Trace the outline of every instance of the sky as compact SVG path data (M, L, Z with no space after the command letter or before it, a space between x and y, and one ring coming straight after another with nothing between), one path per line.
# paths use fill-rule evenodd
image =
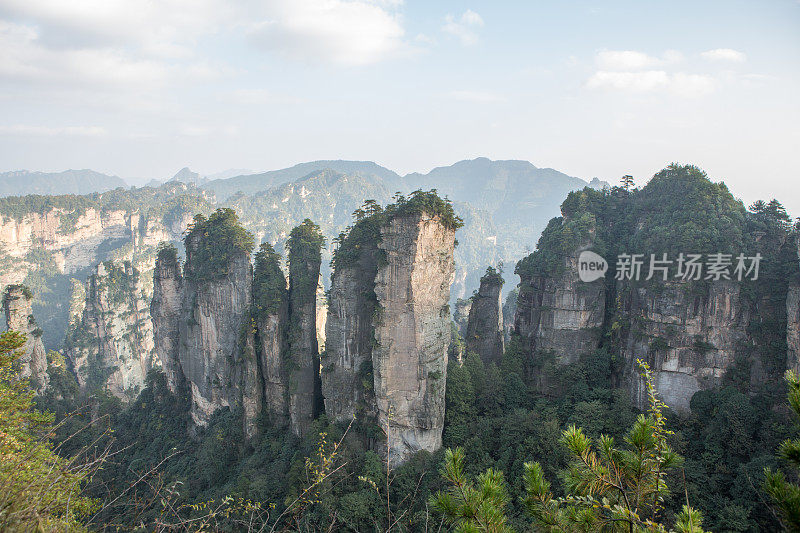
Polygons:
M522 159L586 179L596 177L613 182L630 173L640 186L669 162L694 163L746 202L777 197L797 217L800 209L800 0L720 1L569 1L261 0L0 0L0 171L23 169L52 171L84 167L121 176L133 185L171 176L185 165L205 175L232 168L264 171L316 159L369 159L403 174L481 156L497 159Z

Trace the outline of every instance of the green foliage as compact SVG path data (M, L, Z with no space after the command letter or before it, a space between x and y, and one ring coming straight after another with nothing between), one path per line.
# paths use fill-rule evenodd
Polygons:
M765 469L765 476L764 489L772 499L781 516L783 527L790 531L800 531L800 486L797 482L797 472L800 467L800 438L795 437L784 440L778 449L778 454L780 458L790 464L794 470L791 481L781 470L774 471L769 468ZM800 416L800 378L795 371L789 370L786 374L786 380L789 386L788 398L791 409L795 416L795 434L800 427L796 419Z
M177 268L178 264L178 255L177 248L171 243L163 242L159 244L157 251L157 262L169 268Z
M386 216L380 205L373 200L367 200L362 206L353 213L354 223L339 234L334 240L336 247L334 251L331 266L334 270L339 267L352 266L361 258L364 251L372 251L377 254L377 245L381 240L381 227L386 223Z
M441 512L447 523L453 526L453 531L462 533L473 532L501 533L513 531L507 522L505 511L509 498L505 485L502 472L490 469L480 475L473 483L464 472L464 451L459 448L446 450L444 464L440 475L452 485L447 490L439 492L431 498L431 505Z
M185 239L187 254L185 269L185 274L187 278L197 282L211 281L228 275L235 258L241 255L249 255L254 248L254 236L240 225L238 217L235 211L229 208L222 208L217 210L207 218L200 214L196 215L192 224L188 229Z
M463 226L463 220L455 214L450 200L446 198L441 198L435 189L430 191L415 190L407 197L398 193L394 196L394 203L386 207L385 212L389 219L418 215L424 213L434 217L439 217L442 224L448 229L457 230Z
M20 355L18 350L25 344L25 336L15 332L7 332L0 335L0 488L0 528L4 531L83 531L82 519L95 509L96 502L81 495L81 487L92 473L91 469L57 455L50 441L54 416L33 409L33 393L27 381L19 378L16 363Z
M325 243L325 239L321 232L320 227L309 219L305 219L302 223L293 229L286 244L288 251L288 257L290 273L290 297L297 302L306 302L313 299L319 283L319 271L321 260L321 250Z
M286 304L287 294L286 279L280 265L281 258L268 241L261 244L259 251L255 255L253 290L253 300L254 316L259 320L265 320L267 316L275 314Z

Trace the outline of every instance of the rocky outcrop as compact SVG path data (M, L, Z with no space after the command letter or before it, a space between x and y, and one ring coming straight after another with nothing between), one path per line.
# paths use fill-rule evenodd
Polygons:
M206 426L214 412L225 407L233 409L249 404L255 412L258 398L250 397L252 374L257 371L257 363L250 349L253 345L250 332L250 319L252 272L248 252L238 251L231 254L223 268L206 276L201 275L200 270L209 267L194 257L201 245L202 234L189 234L186 244L187 259L184 278L180 321L179 325L180 339L178 350L178 359L191 396L191 417L195 426ZM202 243L203 246L225 246L218 243ZM245 426L252 426L254 418L246 419Z
M796 246L798 261L798 268L795 272L795 281L790 283L788 289L786 302L787 324L787 368L800 373L800 278L800 246L800 236L798 236L796 242Z
M33 389L40 394L45 390L49 382L47 358L43 343L41 338L42 334L34 318L32 311L32 293L27 287L20 285L10 285L4 290L2 303L6 321L6 329L24 334L26 338L25 344L21 349L22 354L18 360L20 375L23 379L29 379Z
M553 354L560 363L568 364L577 361L581 355L596 349L601 339L606 300L605 281L601 279L588 283L580 281L577 272L578 251L563 260L564 268L554 274L536 273L532 274L526 270L518 270L521 279L515 319L514 331L525 340L533 357L537 358Z
M375 341L373 322L376 311L375 278L377 273L379 252L376 240L370 240L358 246L356 256L349 261L339 260L332 275L326 336L327 342L325 357L322 363L322 393L325 399L325 410L328 417L338 421L348 422L355 417L372 420L376 414L374 387L372 352ZM353 246L346 240L341 246Z
M286 278L280 266L280 258L269 243L264 243L256 256L254 274L253 299L253 313L256 329L256 345L263 383L264 406L273 422L282 424L288 421L288 369L286 359L288 355L288 295Z
M375 282L375 292L380 310L375 325L376 346L373 350L374 385L380 426L388 429L388 453L390 462L397 465L418 450L434 451L440 447L444 418L444 402L448 346L450 338L449 309L450 286L454 275L454 228L447 227L440 217L423 213L392 217L382 229L379 247L385 259L379 266Z
M160 364L154 350L152 322L149 315L149 299L143 287L142 275L128 262L118 263L108 261L98 265L86 283L84 304L72 309L73 321L70 325L65 345L67 358L83 392L102 388L124 401L135 399L144 386L147 373L152 368Z
M639 373L637 358L646 361L652 370L659 395L666 404L678 411L689 411L690 400L696 392L720 385L725 371L734 363L738 351L747 338L747 327L750 319L749 306L743 303L739 284L731 281L712 282L706 291L699 293L686 282L666 282L655 288L640 287L621 292L626 294L627 315L631 318L631 326L621 348L625 363L625 381L637 406L643 409L647 404L647 393Z
M464 299L460 298L455 301L455 307L453 319L459 334L463 337L467 334L467 329L469 318L470 310L472 306L472 298L468 298Z
M472 304L470 308L467 329L465 337L467 352L477 353L486 364L491 362L499 364L502 358L504 347L504 339L501 291L502 291L503 281L502 275L490 266L485 275L481 278L479 290L472 298Z
M153 274L153 296L150 309L152 319L154 342L154 348L161 362L162 369L165 374L168 388L174 393L178 393L184 385L183 372L180 365L179 350L183 278L175 247L168 247L159 251L157 262Z
M321 249L324 240L317 226L307 219L303 224L293 229L287 244L289 251L289 358L290 364L288 382L289 414L292 431L297 435L302 436L306 434L313 421L322 409L322 402L319 352L316 321L317 307L316 298L320 275Z

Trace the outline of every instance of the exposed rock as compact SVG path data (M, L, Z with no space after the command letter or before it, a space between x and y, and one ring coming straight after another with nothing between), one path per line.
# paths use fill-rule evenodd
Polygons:
M117 263L108 261L98 265L86 282L84 305L72 304L73 321L70 325L66 343L66 356L82 390L105 389L125 402L135 399L144 385L147 373L152 367L160 364L154 350L152 322L149 315L149 299L144 290L142 276L129 262Z
M322 392L325 399L325 412L333 420L348 422L355 417L371 419L376 415L374 388L372 352L375 341L373 323L376 310L375 279L377 273L379 249L376 240L371 240L359 246L357 258L349 263L341 262L337 264L332 276L326 336L327 344L322 370Z
M790 283L788 288L786 304L787 320L787 368L800 372L800 284L796 283ZM800 236L798 236L796 241L798 261L799 259L798 272L800 272Z
M290 326L289 343L289 357L291 364L288 382L290 425L294 433L301 436L308 431L312 422L322 409L321 382L319 372L320 367L316 320L317 309L316 297L320 274L321 256L321 247L324 241L318 227L307 219L303 224L293 229L287 245L289 249L289 322Z
M212 279L195 280L189 273L192 257L199 245L199 236L190 234L187 238L187 265L183 285L180 326L179 362L191 394L191 417L195 426L206 426L215 411L225 407L234 408L257 403L257 399L247 396L252 393L250 381L257 365L255 357L248 348L252 347L249 324L250 318L252 275L248 252L233 252L226 272L221 272ZM245 419L245 426L250 425L254 421Z
M154 347L156 353L161 362L162 368L165 374L168 387L173 393L178 393L184 384L184 376L180 365L179 350L183 277L175 248L164 248L159 254L153 275L154 279L153 296L150 309L153 325Z
M11 285L5 288L3 296L3 309L5 314L7 330L21 333L26 336L26 342L21 349L22 354L18 362L20 369L20 376L24 379L30 379L31 384L35 391L40 394L45 390L49 382L47 358L41 336L41 332L32 313L32 293L27 287L20 285Z
M460 298L456 300L453 320L455 323L459 333L463 338L467 333L467 329L470 311L473 302L471 298L464 299Z
M534 357L540 357L548 353L555 354L558 361L564 364L576 362L582 354L586 354L597 348L600 340L605 308L605 286L603 278L587 284L578 278L577 262L578 250L575 255L565 258L563 272L555 276L541 275L531 275L525 271L519 272L521 279L515 319L515 331L525 339Z
M264 406L274 422L285 423L288 419L288 374L286 362L288 355L288 296L286 279L280 264L280 257L267 242L256 255L253 292L253 312L256 328L256 342L263 383Z
M328 303L326 294L322 280L322 275L320 275L320 279L318 285L316 295L316 323L318 350L322 353L326 348L326 325L328 313Z
M645 360L650 365L660 397L670 408L687 413L691 398L697 391L709 389L719 385L725 372L735 361L737 350L746 337L749 318L749 306L743 304L738 283L730 281L712 282L704 294L693 293L690 284L682 282L665 282L655 290L641 287L629 292L627 313L633 320L622 350L626 364L625 380L638 407L645 408L647 404L647 394L637 366L637 359Z
M381 427L388 428L388 454L391 463L398 464L418 450L434 451L440 447L444 418L447 352L450 336L448 300L454 275L454 229L446 227L439 218L423 214L393 217L382 229L379 247L385 255L385 262L379 266L375 284L375 291L380 309L375 325L376 346L373 351L373 364L375 391Z
M496 270L490 267L481 279L479 291L472 298L472 304L470 309L467 330L465 337L467 352L477 353L486 364L492 362L499 364L502 358L504 347L504 339L501 292L503 284L503 278Z

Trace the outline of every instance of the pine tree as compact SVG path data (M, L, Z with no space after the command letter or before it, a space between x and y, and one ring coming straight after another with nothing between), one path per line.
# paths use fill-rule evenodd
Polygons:
M621 178L621 180L622 188L627 191L631 191L633 189L634 185L634 179L632 175L626 175Z
M770 496L774 502L781 517L783 526L790 531L800 531L800 486L787 480L785 473L765 468L765 476L764 489ZM800 470L800 438L791 438L782 442L778 450L778 456L790 463L795 470ZM788 370L785 377L789 387L788 399L791 408L797 417L800 417L800 378L796 372ZM795 426L800 430L800 424L796 419Z

